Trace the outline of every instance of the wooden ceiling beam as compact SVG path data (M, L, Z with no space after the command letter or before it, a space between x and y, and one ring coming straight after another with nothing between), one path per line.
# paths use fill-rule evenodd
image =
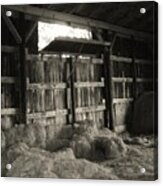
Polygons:
M66 13L59 12L55 11L47 10L49 9L35 7L28 5L3 5L2 8L6 8L7 10L11 10L20 12L24 12L26 14L33 16L39 20L47 20L54 21L55 23L56 19L58 21L71 23L75 25L80 25L92 27L96 27L104 29L108 29L108 30L123 34L132 36L136 38L141 38L149 40L152 40L152 34L142 32L129 29L119 26L107 23L107 22L100 21L84 17L73 15Z

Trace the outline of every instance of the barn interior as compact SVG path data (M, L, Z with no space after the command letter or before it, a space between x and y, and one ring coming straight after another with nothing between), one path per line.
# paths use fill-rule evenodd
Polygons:
M85 3L22 5L2 5L1 15L1 132L2 176L13 177L33 177L66 178L113 179L155 180L157 176L157 76L158 61L157 56L157 3L152 2L98 3ZM55 37L56 24L61 26ZM6 169L6 165L12 165L11 170ZM64 34L65 29L69 29L69 34ZM145 8L145 12L140 12L140 8ZM145 168L146 172L142 172Z

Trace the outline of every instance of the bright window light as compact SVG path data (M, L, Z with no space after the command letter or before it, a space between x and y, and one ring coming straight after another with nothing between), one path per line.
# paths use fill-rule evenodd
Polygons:
M82 39L86 39L88 40L92 38L92 36L91 31L90 31L87 29L73 27L66 25L56 24L41 22L39 22L38 25L38 35L39 39L38 44L39 51L41 50L53 41L55 38L60 37L75 38Z

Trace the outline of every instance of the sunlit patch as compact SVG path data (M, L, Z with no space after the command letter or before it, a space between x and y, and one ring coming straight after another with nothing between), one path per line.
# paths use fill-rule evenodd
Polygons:
M88 29L78 28L66 25L56 24L41 22L39 22L38 25L38 38L39 36L38 46L39 50L41 50L45 47L56 38L59 37L77 38L84 39L90 39L92 38L92 34L91 33Z

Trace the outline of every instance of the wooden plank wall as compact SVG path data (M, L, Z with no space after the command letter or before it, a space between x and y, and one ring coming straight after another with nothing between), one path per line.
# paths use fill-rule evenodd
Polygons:
M42 57L37 55L28 55L28 67L27 90L27 123L29 124L34 123L46 125L54 125L62 127L66 123L72 124L72 96L70 86L70 80L73 72L74 80L74 96L75 118L75 122L79 122L83 120L92 120L97 123L100 128L104 123L104 119L105 101L103 93L104 84L103 71L103 63L102 59L90 58L92 57L82 58L74 57L72 60L73 65L73 69L70 69L69 59L64 58L54 55L45 55L45 53Z
M113 78L112 78L114 86L113 87L113 92L114 98L113 98L115 117L115 123L117 127L118 130L123 130L124 127L130 123L131 123L132 115L132 103L134 99L135 98L136 98L144 92L153 90L153 63L151 54L152 54L149 49L149 44L138 41L137 40L134 44L133 42L130 38L130 40L122 40L121 38L117 39L117 46L115 46L113 54L111 55L111 59L113 63ZM134 75L133 70L133 59L135 63L135 77L132 75ZM134 90L133 85L135 79L136 83L136 87ZM133 57L133 50L134 52L134 60Z
M13 123L17 123L19 119L18 116L19 118L19 90L18 86L19 82L19 63L18 48L6 46L2 46L1 61L1 123L4 129L5 128L11 127L15 124Z
M88 120L92 120L96 123L99 128L103 126L104 126L104 112L105 108L104 89L104 70L103 61L102 59L90 58L77 58L75 62L74 60L75 66L75 95L76 95L75 99L76 115L76 119L77 121Z
M49 127L49 126L53 126L56 133L59 133L63 125L67 123L66 118L67 113L68 113L65 102L66 98L66 80L65 82L66 76L66 61L62 58L51 55L44 55L43 57L35 55L31 56L28 60L28 67L27 90L27 124L34 124L41 125Z

